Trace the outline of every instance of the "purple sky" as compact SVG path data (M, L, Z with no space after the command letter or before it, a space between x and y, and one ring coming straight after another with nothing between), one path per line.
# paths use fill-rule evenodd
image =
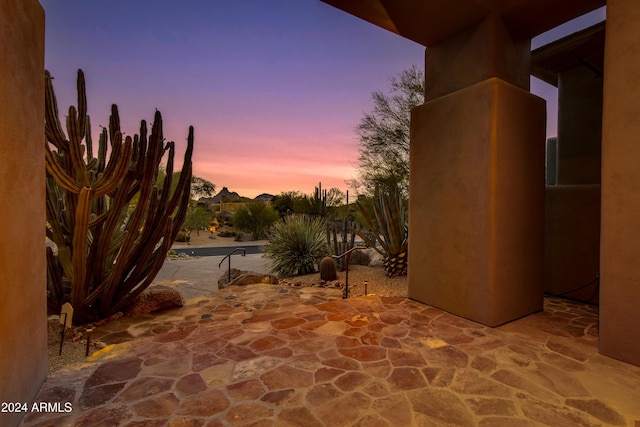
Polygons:
M320 180L325 188L349 189L344 181L353 177L358 150L358 140L354 130L365 113L372 109L371 91L387 89L390 77L414 64L423 65L424 47L350 16L317 0L191 0L171 1L149 0L39 0L46 12L46 67L52 73L61 113L75 102L75 78L78 67L85 71L93 132L96 136L100 125L107 125L110 106L113 102L119 106L123 130L128 134L137 133L140 119L151 121L155 109L162 111L166 138L176 141L180 151L184 149L188 126L195 126L194 174L249 197L265 192L273 194L295 189L309 194ZM533 82L532 91L554 102L555 88ZM555 135L555 120L551 120L549 135ZM600 12L588 22L601 20Z

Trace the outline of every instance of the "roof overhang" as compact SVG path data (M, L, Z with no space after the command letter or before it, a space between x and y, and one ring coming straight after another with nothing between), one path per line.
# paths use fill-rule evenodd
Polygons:
M507 27L515 37L530 39L571 19L575 18L605 5L607 0L454 0L320 0L326 3L380 27L395 33L425 46L432 46L445 40L482 20L494 11L501 15Z
M576 66L584 66L592 70L597 74L602 75L604 67L604 52L606 23L602 22L541 47L532 52L532 75L554 86L558 87L558 73Z

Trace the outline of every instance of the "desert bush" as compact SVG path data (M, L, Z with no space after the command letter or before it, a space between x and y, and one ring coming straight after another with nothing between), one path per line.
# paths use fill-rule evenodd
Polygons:
M222 229L218 231L217 234L220 237L234 237L236 236L236 232L232 230L226 229Z
M330 257L325 257L321 259L319 266L320 272L320 279L327 281L333 281L337 279L337 272L336 263L334 259Z
M258 202L249 203L238 208L233 215L233 223L237 229L251 233L252 239L257 240L261 238L266 230L280 217L276 211L265 203L261 201L256 201Z
M350 253L349 264L352 265L357 265L368 266L371 261L371 256L366 251L362 250L357 250Z
M321 220L303 215L291 215L282 220L275 223L267 233L267 238L269 242L264 248L267 258L271 259L271 271L281 277L289 277L296 274L309 274L315 272L315 266L320 258L328 254L328 250L325 235L325 226Z
M183 230L177 233L175 240L177 242L190 243L190 231L187 231Z

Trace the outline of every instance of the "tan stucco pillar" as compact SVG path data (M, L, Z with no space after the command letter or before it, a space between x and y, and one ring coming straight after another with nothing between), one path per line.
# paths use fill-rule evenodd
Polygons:
M603 80L600 73L582 63L578 63L558 72L559 108L558 116L557 185L548 187L546 194L545 263L545 292L593 303L599 303L598 278L600 266L600 201Z
M602 162L601 280L600 301L600 350L603 354L640 366L640 262L640 141L640 39L638 31L640 20L640 2L624 0L608 0L607 5L607 18L605 56Z
M413 111L411 120L410 201L409 297L490 326L496 326L542 309L543 297L542 283L543 271L545 110L544 101L528 93L529 57L529 41L512 39L499 17L490 16L482 23L428 50L426 65L427 102Z
M0 402L31 402L47 374L46 277L44 235L45 214L44 159L43 145L44 139L44 12L37 0L1 0L0 5L0 43L2 47L2 57L0 61L0 139L2 143L0 159L0 222L3 236L0 240L0 361ZM16 426L24 414L16 413L0 413L0 426Z
M600 184L601 166L602 105L603 93L602 89L603 79L596 71L578 63L576 66L558 73L558 97L559 101L558 120L557 185L566 185Z

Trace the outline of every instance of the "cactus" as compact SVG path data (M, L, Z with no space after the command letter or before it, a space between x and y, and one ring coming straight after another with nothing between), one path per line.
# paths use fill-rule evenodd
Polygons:
M320 275L320 279L326 281L333 281L337 279L337 273L336 264L333 258L329 257L325 257L321 259L319 265Z
M371 247L384 256L384 267L388 276L407 275L408 230L405 220L405 211L400 193L397 189L389 193L381 192L377 193L377 203L373 203L375 218L375 223L367 211L360 203L356 201L356 206L364 218L370 230L366 232L362 230L356 230L357 234ZM375 243L379 243L379 247Z
M326 234L327 242L332 255L339 256L346 252L355 246L356 226L355 222L351 221L349 217L346 217L341 220L335 220L331 222L327 221L326 225L327 229ZM338 260L338 269L343 272L346 268L346 261L344 257Z
M141 122L139 135L123 137L120 127L117 105L112 106L108 129L103 128L99 139L97 156L94 156L89 117L87 113L85 82L82 70L77 71L78 108L70 106L66 122L67 136L63 131L58 116L58 107L49 72L45 72L45 142L47 210L47 235L58 247L57 258L48 253L48 274L49 308L55 310L68 300L74 306L74 321L82 323L110 316L128 305L152 282L162 265L166 254L180 229L186 215L191 183L191 157L193 149L193 127L189 128L188 140L181 174L173 192L172 185L175 147L173 142L164 143L161 113L156 111L150 136L145 121ZM160 189L157 182L160 162L167 151L166 174Z

